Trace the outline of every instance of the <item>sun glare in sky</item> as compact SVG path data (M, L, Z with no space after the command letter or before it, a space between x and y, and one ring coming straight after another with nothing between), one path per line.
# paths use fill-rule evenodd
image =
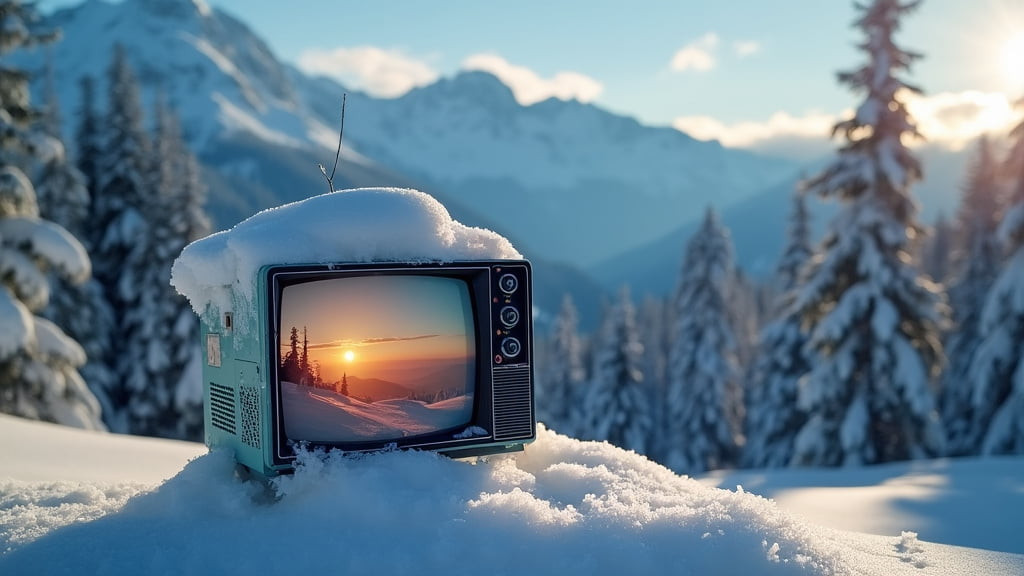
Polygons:
M345 350L342 354L342 358L345 363L352 363L355 358L355 353L351 350Z
M1003 49L1003 71L1009 84L1014 88L1018 89L1024 87L1024 30L1019 30L1010 37Z

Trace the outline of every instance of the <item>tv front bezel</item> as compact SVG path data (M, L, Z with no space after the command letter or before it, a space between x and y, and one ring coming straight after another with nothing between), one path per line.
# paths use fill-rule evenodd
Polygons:
M525 265L529 274L529 263L524 261L473 261L465 262L413 264L388 262L376 263L271 266L266 270L267 326L270 332L267 343L268 379L271 420L272 465L276 467L292 465L296 457L284 424L279 352L284 332L281 326L281 299L285 287L306 282L349 277L382 276L410 276L447 277L465 282L469 296L476 355L475 359L472 414L467 424L410 437L353 442L301 442L309 448L337 449L346 452L367 452L391 449L424 449L463 455L486 454L521 449L522 441L495 446L493 359L495 352L491 335L494 330L491 302L493 298L491 274L495 267ZM487 431L487 435L455 439L454 434L475 426ZM532 377L532 342L526 341L523 357L517 364L530 364ZM523 310L523 322L532 323L530 310ZM530 415L535 414L534 400L531 395ZM527 338L532 340L532 326L528 324ZM527 287L527 302L532 297Z

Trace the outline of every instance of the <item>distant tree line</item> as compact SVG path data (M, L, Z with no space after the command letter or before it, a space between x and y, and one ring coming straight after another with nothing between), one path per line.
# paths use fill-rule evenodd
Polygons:
M711 208L686 247L677 290L670 298L646 298L638 316L626 290L606 308L602 329L593 335L579 335L575 308L568 295L549 335L539 348L537 415L556 430L582 437L608 441L652 457L679 472L694 473L720 467L844 466L948 455L1024 454L1024 243L1024 122L1014 127L1004 144L994 136L979 139L965 180L960 208L952 221L941 219L929 237L917 218L910 187L922 177L920 164L906 145L919 134L902 98L918 90L899 78L920 55L900 49L892 41L901 19L919 3L878 0L859 6L865 64L839 75L839 81L864 98L852 117L837 123L833 132L844 140L834 159L821 173L804 180L794 195L787 242L773 279L756 287L734 269L730 237ZM841 209L816 248L809 237L807 194L840 202Z

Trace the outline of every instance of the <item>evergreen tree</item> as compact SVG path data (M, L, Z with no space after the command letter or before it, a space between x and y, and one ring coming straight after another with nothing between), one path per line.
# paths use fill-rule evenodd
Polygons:
M88 216L90 198L84 176L67 158L60 132L60 108L52 78L48 82L46 112L43 130L52 140L55 146L51 155L45 159L36 179L36 192L41 214L46 218L60 225L77 238L82 236ZM48 76L52 75L52 67L48 66Z
M793 292L798 286L800 271L810 261L812 254L809 236L808 216L805 195L798 190L794 195L786 248L779 262L774 280L778 293L774 308L775 318L761 332L759 353L752 372L747 404L746 439L742 462L749 467L780 467L789 465L793 452L793 441L806 420L806 416L797 406L798 384L801 377L810 370L811 360L805 346L807 338L801 327L800 316L787 306L792 300Z
M642 368L644 374L645 386L651 403L654 434L648 450L650 454L659 454L663 452L665 441L665 429L663 401L667 394L667 366L671 323L667 317L668 305L665 298L647 296L640 306L638 328L644 352Z
M107 394L111 387L112 375L104 361L112 315L98 282L91 277L82 282L74 282L55 274L49 279L53 289L49 304L41 311L41 315L58 324L71 338L80 343L88 360L79 370L81 376L100 402L104 416L114 411ZM67 161L59 132L59 105L54 90L50 88L46 129L55 144L53 152L44 162L39 172L36 189L41 217L59 225L67 230L78 239L84 236L89 215L90 196L84 177L76 167Z
M813 255L813 250L811 242L810 216L807 206L806 194L802 190L796 189L792 197L792 211L789 218L788 241L777 265L773 281L775 285L774 292L778 295L786 294L796 288L800 283L802 273ZM788 306L783 298L773 298L772 318L777 318Z
M197 163L185 144L177 116L167 107L162 97L157 99L155 113L156 131L153 139L150 174L152 179L150 200L145 207L144 215L148 224L148 246L141 242L136 248L150 254L148 273L153 282L143 289L151 292L161 324L149 342L150 387L167 389L168 401L157 404L166 423L153 432L158 435L196 440L201 438L203 419L202 405L201 352L197 338L198 322L186 300L170 286L171 266L185 246L209 232L209 224L201 206L206 192L199 181L196 169Z
M71 279L83 280L89 276L90 264L83 247L71 234L57 224L40 218L35 189L25 173L41 160L45 162L61 153L59 143L35 128L42 115L29 102L28 76L24 71L9 67L6 57L0 68L0 412L92 429L103 429L99 404L76 370L86 359L81 346L50 321L35 314L47 305L50 294L48 273L57 272ZM51 35L42 34L29 30L37 18L33 7L17 1L0 1L0 56L52 39Z
M743 410L735 337L728 310L729 285L733 280L733 250L728 232L721 225L714 211L708 208L702 225L688 243L672 311L673 339L668 361L668 387L666 401L666 450L661 461L677 472L695 473L734 464L742 441L741 429Z
M948 219L944 213L940 212L930 234L926 236L920 248L920 263L922 271L930 277L934 282L943 283L948 281L954 267L953 256L955 252L954 246L956 233L954 224Z
M563 297L562 307L554 322L553 331L546 349L547 357L542 374L538 380L537 403L538 418L552 429L571 435L576 433L576 421L580 412L579 400L580 384L585 379L585 371L582 364L581 345L578 329L578 320L577 311L571 296L567 292Z
M1011 131L1013 144L1005 164L1006 172L1011 176L1013 188L1009 207L998 229L999 237L1009 256L987 296L980 321L980 332L983 336L970 366L972 426L981 432L980 450L981 454L1024 454L1024 330L1024 251L1024 120ZM1024 106L1023 98L1018 106Z
M930 381L943 356L937 332L942 319L936 287L909 264L908 247L919 230L909 187L922 176L920 166L904 142L919 135L900 97L903 91L919 92L896 77L920 56L898 48L892 41L901 17L919 6L917 1L876 0L856 7L862 13L856 24L867 36L860 48L868 55L865 66L838 75L841 83L867 96L852 118L839 122L833 130L847 139L834 162L807 183L807 189L823 197L840 199L844 204L833 223L793 305L811 330L808 345L820 355L800 389L799 400L809 419L795 439L794 465L856 465L933 456L943 452L943 438Z
M115 365L120 384L128 431L135 434L176 438L179 416L174 409L176 402L176 385L184 366L172 366L169 351L174 316L167 306L173 292L169 285L171 263L176 255L169 252L172 235L168 217L176 208L169 190L173 180L173 170L166 161L169 155L170 138L167 116L161 105L156 114L157 129L153 140L142 137L146 144L142 151L139 189L132 191L125 181L121 192L131 191L135 195L126 211L137 220L131 223L137 233L132 244L126 245L123 238L117 238L116 248L126 250L121 281L114 287L119 333L132 334L132 338L125 343ZM114 75L126 73L115 69L128 64L115 61Z
M188 244L211 233L211 224L204 208L207 189L201 178L198 160L188 148L183 135L178 117L159 100L157 109L159 149L155 159L160 166L154 171L161 176L157 186L158 194L167 210L163 217L167 225L163 252L167 257L163 265L165 304L168 316L168 325L173 327L165 344L169 355L171 368L168 383L176 392L175 409L180 416L178 437L199 440L202 435L203 418L201 369L202 353L197 336L199 332L198 321L186 299L169 287L170 271L175 259ZM152 213L151 219L160 217L157 213ZM193 365L199 369L189 369Z
M979 323L985 298L998 273L1001 257L996 231L999 206L1000 182L996 157L988 138L981 137L969 171L968 180L962 196L958 218L960 232L956 274L948 291L954 322L945 342L948 359L941 381L941 410L947 434L947 452L954 456L976 454L980 446L982 430L973 417L972 384L969 375L969 368L982 335Z
M643 350L638 338L635 322L635 311L627 289L623 288L618 304L613 305L604 319L600 338L594 353L594 365L591 384L587 391L585 402L590 423L589 430L594 439L607 441L615 445L642 454L646 453L652 430L652 412L643 383L641 364Z
M109 346L105 362L115 374L108 395L114 410L106 419L111 429L118 432L131 432L134 421L141 417L129 415L133 389L143 389L146 367L143 350L147 347L158 320L145 314L154 305L150 294L139 291L151 278L147 278L148 258L138 246L149 245L144 206L148 200L147 174L148 144L145 136L137 82L129 67L123 47L117 46L108 72L109 106L104 122L100 153L96 160L98 180L94 185L89 243L93 257L95 276L113 313L113 333L133 335L123 346ZM147 331L141 335L133 332L141 321ZM125 317L130 310L136 319Z
M740 268L735 267L731 275L731 280L727 285L727 291L726 300L729 304L727 311L729 319L732 325L736 348L737 366L742 367L752 365L757 354L758 342L758 334L762 320L759 300L759 287L745 275Z
M103 147L101 139L100 120L95 104L94 80L88 76L83 76L80 80L80 88L81 102L77 113L78 123L75 130L76 166L84 177L89 197L88 215L96 215L95 203L100 181L100 169L99 165ZM88 248L92 251L91 237L85 234L82 238Z
M303 384L311 384L310 377L310 370L308 350L309 341L308 338L308 331L306 326L303 326L303 332L302 347L299 359L299 369L301 376L301 380Z
M297 327L293 326L291 329L289 339L289 348L281 362L280 368L281 372L280 378L286 381L294 383L300 383L299 374L299 351L298 346L299 340Z

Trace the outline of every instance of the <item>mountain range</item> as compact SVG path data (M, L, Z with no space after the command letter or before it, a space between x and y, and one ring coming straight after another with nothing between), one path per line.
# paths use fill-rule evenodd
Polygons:
M61 29L63 39L51 49L19 56L30 69L42 70L50 58L69 143L79 102L79 79L87 74L99 80L99 106L104 106L105 76L116 44L123 46L140 82L146 107L161 93L178 112L188 141L203 164L209 188L208 210L218 228L227 228L259 210L329 191L317 164L331 165L336 151L342 95L348 93L342 159L334 187L389 186L413 187L434 195L462 223L493 229L509 238L536 265L537 303L542 310L556 311L562 292L572 293L584 314L597 311L607 291L624 283L662 294L668 278L676 279L686 237L707 206L714 206L734 233L740 262L757 274L771 268L784 239L788 195L802 168L796 162L723 147L716 141L699 141L673 128L650 126L591 104L551 99L524 107L498 78L484 72L463 72L388 100L349 90L330 79L308 76L284 62L243 21L198 0L125 0L116 4L89 0L49 15L44 24Z

